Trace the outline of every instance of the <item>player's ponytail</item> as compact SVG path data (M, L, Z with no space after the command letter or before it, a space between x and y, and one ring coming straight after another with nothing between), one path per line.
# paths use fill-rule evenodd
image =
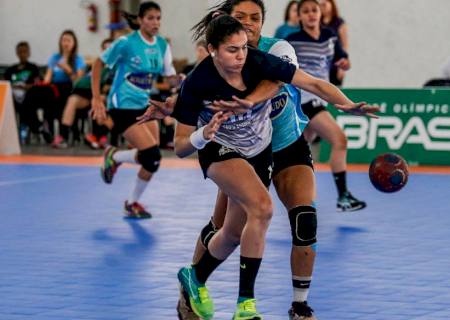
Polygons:
M138 16L125 11L121 11L121 13L122 17L126 20L129 26L132 30L137 30L141 27L140 26L138 22Z
M197 40L203 37L205 38L207 44L211 44L216 49L220 44L224 42L226 38L241 31L245 32L244 28L240 22L222 11L211 11L198 23L192 28L193 32L193 38Z

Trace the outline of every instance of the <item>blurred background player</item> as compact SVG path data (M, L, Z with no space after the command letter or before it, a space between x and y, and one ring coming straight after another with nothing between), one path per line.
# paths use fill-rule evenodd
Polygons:
M298 12L298 1L293 0L288 3L285 10L284 19L284 23L276 29L274 37L280 39L286 39L286 37L293 33L298 32L300 27L299 23Z
M320 5L322 14L322 26L331 29L337 35L340 42L344 51L349 52L349 48L348 29L347 25L343 18L340 16L336 1L337 0L319 0ZM345 70L334 65L332 65L330 72L330 82L338 86L342 85L345 75Z
M136 124L136 118L144 112L148 102L154 81L158 75L170 77L177 75L173 66L171 49L167 41L158 35L160 27L161 9L155 2L150 1L140 4L138 16L127 15L131 28L137 30L128 35L119 38L95 61L92 72L92 106L94 119L103 121L107 118L105 105L101 95L100 85L101 73L105 65L116 70L115 76L108 99L108 114L112 117L113 129L116 133L123 133L124 137L135 149L120 151L113 147L108 147L104 154L104 163L101 171L103 180L107 183L112 183L113 177L121 163L136 163L141 166L138 173L133 190L124 205L125 215L130 218L150 218L151 214L138 202L153 175L159 168L161 156L159 148L159 130L157 121L151 121L142 125Z
M302 30L287 37L287 41L292 44L297 54L298 62L301 69L318 78L328 81L331 67L333 65L347 71L350 67L348 55L343 49L337 36L332 30L321 27L321 12L318 0L300 0L298 10ZM366 207L366 203L354 197L347 189L346 175L347 139L343 131L338 125L335 120L326 109L327 102L308 91L302 91L302 110L309 117L310 121L305 133L305 138L310 142L314 141L316 134L331 144L330 166L338 192L337 211L356 211Z

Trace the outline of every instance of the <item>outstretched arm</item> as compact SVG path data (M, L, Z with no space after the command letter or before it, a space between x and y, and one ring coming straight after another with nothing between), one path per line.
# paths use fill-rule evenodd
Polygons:
M377 116L373 113L379 111L379 107L368 105L364 102L355 103L346 96L342 91L332 84L326 81L314 77L299 69L297 69L291 82L293 85L312 93L332 104L339 110L357 115L368 115L366 116L377 118Z

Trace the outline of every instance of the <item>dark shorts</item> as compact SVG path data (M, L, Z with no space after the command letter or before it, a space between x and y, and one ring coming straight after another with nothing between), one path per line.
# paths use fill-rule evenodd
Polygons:
M301 107L303 111L308 117L311 120L319 113L323 111L326 111L326 105L325 107L322 103L315 100L313 100L301 105Z
M207 171L210 165L213 163L237 158L246 160L253 167L263 183L267 187L270 185L272 173L272 165L273 167L271 145L270 145L256 156L250 158L246 158L233 150L214 142L211 142L206 145L204 149L198 150L198 154L199 162L206 180L207 176Z
M92 98L92 93L91 89L79 88L74 88L71 94L75 94L89 100L93 99Z
M144 113L146 109L110 109L108 112L112 119L114 124L113 131L118 134L120 134L127 130L131 126L137 122L136 118Z
M293 143L285 148L277 152L273 152L273 164L274 162L273 174L274 176L281 171L286 168L291 167L297 165L305 165L310 167L314 170L313 162L310 149L308 144L302 135L298 140Z

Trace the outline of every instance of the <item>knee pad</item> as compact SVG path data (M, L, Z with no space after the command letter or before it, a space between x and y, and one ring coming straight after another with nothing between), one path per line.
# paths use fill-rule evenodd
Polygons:
M314 245L317 241L316 237L317 229L317 218L316 209L311 206L299 206L294 208L289 211L289 217L291 228L293 245L302 247Z
M208 248L208 245L210 241L214 235L218 230L214 224L211 217L211 219L207 225L203 228L200 235L200 239L205 248Z
M161 154L158 146L153 147L138 151L137 158L138 162L141 164L144 169L152 173L156 172L158 170L160 163L161 158Z

